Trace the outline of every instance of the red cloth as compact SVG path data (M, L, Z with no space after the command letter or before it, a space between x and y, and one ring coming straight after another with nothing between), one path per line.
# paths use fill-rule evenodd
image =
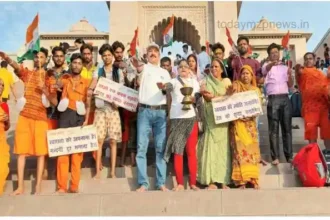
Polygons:
M124 109L123 114L124 125L125 129L123 133L122 134L122 142L128 142L130 137L130 122L136 115L136 113L135 112L131 112L127 110Z
M1 102L1 108L5 111L9 118L9 107L7 103L3 102L2 104Z
M8 116L8 117L9 118L9 107L7 103L4 102L0 104L1 107ZM9 123L7 122L5 122L5 131L8 131L10 127ZM8 121L10 120L8 119Z
M197 162L196 150L196 146L198 141L198 125L196 122L191 133L188 139L187 138L186 149L188 159L189 175L189 180L190 186L192 185L196 185ZM183 185L183 155L174 154L174 166L176 177L176 178L178 185Z

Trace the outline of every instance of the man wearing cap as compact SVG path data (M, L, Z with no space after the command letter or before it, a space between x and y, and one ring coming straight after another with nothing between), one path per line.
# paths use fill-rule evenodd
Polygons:
M132 63L137 69L138 75L137 83L139 86L139 100L137 124L137 154L136 158L138 174L138 183L140 187L136 190L139 192L143 192L149 189L149 182L147 174L147 165L146 156L148 148L150 133L153 132L156 155L156 186L158 190L167 191L165 186L166 174L166 163L163 159L164 152L166 141L166 112L167 108L166 101L166 93L162 92L163 85L171 80L170 76L166 70L160 67L160 50L157 44L152 43L147 48L147 55L148 63L144 64L133 57L132 59Z

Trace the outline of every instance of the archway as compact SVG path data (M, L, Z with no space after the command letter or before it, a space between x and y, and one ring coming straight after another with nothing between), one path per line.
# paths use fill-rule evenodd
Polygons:
M192 47L197 53L199 53L201 48L200 38L198 31L194 25L189 21L186 20L188 19L183 19L180 17L175 17L174 21L173 40L176 41L186 43ZM149 39L157 44L161 46L163 46L163 32L166 27L169 23L171 18L169 17L165 19L162 19L164 20L158 22L154 27L150 34Z

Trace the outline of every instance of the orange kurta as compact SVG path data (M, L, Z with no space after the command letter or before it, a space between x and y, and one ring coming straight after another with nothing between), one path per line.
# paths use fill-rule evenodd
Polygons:
M305 121L305 140L316 140L318 137L318 126L321 130L321 139L330 139L330 123L328 119L328 107L329 109L328 101L328 97L327 93L328 83L326 76L320 71L315 68L307 68L305 67L302 72L298 80L298 84L302 95L302 114Z
M9 146L7 143L5 131L5 126L4 122L0 122L0 196L3 192L6 179L9 173L9 165L10 159ZM6 103L2 103L0 109L0 115L8 114L9 117L8 105Z
M77 191L79 187L81 166L81 163L83 159L83 153L76 154L59 156L57 162L57 181L58 189L61 190L67 191L67 187L69 172L69 168L70 156L71 158L71 180L70 191ZM69 104L68 108L72 110L76 110L76 101L82 101L86 103L87 96L87 92L89 85L89 80L81 77L79 81L75 81L71 76L61 79L63 84L63 89L62 98L69 98Z
M48 90L53 91L49 88L53 87L53 82L46 79L44 70L35 70L31 71L22 68L20 71L21 77L24 83L25 87L25 92L24 96L26 100L26 103L24 107L19 116L15 134L15 142L14 153L17 154L39 156L48 154L46 135L48 128L46 108L42 105L42 90L40 86L40 82L45 79L45 84Z

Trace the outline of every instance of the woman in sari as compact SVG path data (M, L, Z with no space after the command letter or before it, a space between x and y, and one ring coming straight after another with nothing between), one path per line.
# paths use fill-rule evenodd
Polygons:
M195 79L199 82L203 80L205 75L201 74L198 63L198 60L196 56L197 55L191 54L187 57L188 64L191 72Z
M198 146L198 182L204 185L208 185L207 189L217 189L216 183L221 183L223 189L226 189L231 180L231 153L229 143L229 134L228 123L216 124L215 123L212 104L211 100L216 97L220 97L226 95L227 91L231 84L230 80L227 78L222 78L221 76L224 70L224 66L221 60L216 59L212 61L211 68L211 73L202 81L201 90L204 99L203 114L204 132L201 137Z
M240 188L244 189L248 183L252 184L255 189L259 189L258 181L259 179L259 165L260 161L261 161L257 126L255 117L249 117L231 122L230 130L232 151L232 179L236 186ZM252 68L248 65L244 65L241 69L240 74L240 78L233 83L233 91L236 93L250 91L256 91L260 98L260 91L256 85L256 80L254 76Z

